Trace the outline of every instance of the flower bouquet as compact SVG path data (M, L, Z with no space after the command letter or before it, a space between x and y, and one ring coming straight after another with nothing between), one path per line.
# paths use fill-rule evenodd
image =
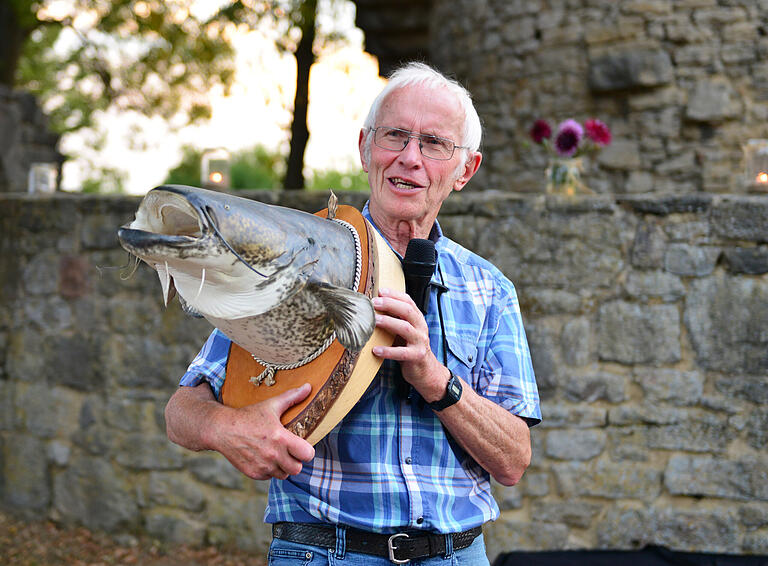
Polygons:
M553 139L553 132L548 122L542 119L537 119L534 123L529 133L532 140L536 143L544 146L550 154L550 160L546 171L547 187L547 193L553 193L571 195L581 192L591 192L581 180L581 173L583 169L582 155L589 153L594 153L611 142L611 132L606 124L596 119L589 119L584 122L584 126L571 118L559 123Z

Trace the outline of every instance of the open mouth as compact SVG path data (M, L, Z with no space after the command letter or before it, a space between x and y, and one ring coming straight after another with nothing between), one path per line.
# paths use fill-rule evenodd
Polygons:
M158 192L150 196L147 200L145 209L137 214L136 220L132 223L131 228L142 230L163 235L185 237L192 240L200 238L204 235L205 229L203 219L196 208L188 202L187 198L168 192Z
M397 188L403 190L413 190L422 188L421 186L401 178L397 177L392 177L388 179L391 184Z

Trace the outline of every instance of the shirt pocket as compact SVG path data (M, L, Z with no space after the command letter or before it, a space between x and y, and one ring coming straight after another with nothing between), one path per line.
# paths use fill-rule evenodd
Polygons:
M476 362L478 353L477 348L477 341L465 336L458 334L448 333L446 339L448 350L448 365L449 369L467 381L472 381L469 379Z

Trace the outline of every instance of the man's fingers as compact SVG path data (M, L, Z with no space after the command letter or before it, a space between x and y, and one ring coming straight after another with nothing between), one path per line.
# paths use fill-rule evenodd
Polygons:
M311 392L311 385L306 383L297 388L291 389L279 395L272 398L273 407L279 418L286 411L293 406L303 401Z

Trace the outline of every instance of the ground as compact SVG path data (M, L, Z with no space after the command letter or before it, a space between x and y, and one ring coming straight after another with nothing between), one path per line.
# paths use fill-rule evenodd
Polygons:
M150 566L266 566L265 557L250 555L243 551L222 549L211 547L194 547L174 545L146 537L125 537L118 540L109 535L90 531L83 528L59 526L50 521L25 522L0 511L0 562L5 566L121 566L125 565Z

